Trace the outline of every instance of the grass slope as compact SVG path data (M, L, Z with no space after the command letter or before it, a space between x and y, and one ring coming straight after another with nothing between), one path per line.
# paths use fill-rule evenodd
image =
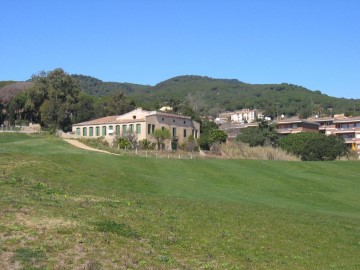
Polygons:
M360 201L359 162L279 162L240 160L173 160L115 156L79 150L56 138L15 134L0 134L0 268L39 269L275 269L355 269L360 267Z

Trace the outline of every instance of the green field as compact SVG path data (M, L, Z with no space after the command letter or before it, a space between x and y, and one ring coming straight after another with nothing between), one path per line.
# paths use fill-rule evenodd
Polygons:
M13 134L0 134L0 269L219 269L360 269L360 161L308 162L201 159L195 160L174 160L111 155L80 150L54 137Z

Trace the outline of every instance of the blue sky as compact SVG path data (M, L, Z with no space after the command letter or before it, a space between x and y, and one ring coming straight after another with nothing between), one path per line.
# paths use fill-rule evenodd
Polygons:
M319 90L331 96L353 98L360 98L360 0L221 0L216 1L190 0L142 0L115 1L107 0L51 0L0 0L0 80L28 80L31 75L43 70L48 71L61 66L67 73L90 75L106 81L128 82L153 85L163 80L180 75L198 75L220 78L236 79L250 83L290 83L300 85L312 90Z

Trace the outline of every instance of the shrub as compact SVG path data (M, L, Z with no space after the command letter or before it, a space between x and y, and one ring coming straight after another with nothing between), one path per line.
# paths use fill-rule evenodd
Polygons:
M265 121L261 121L258 127L250 127L243 129L241 133L237 135L236 140L244 143L248 143L251 146L271 146L275 147L278 143L279 138L274 125L270 124L269 124Z
M129 140L129 139L121 137L118 140L118 148L121 149L131 149L132 147L132 145L130 141Z
M328 136L320 133L298 133L296 134L291 134L284 138L280 140L280 147L290 153L300 156L302 161L316 161L333 160L338 157L346 155L347 151L348 151L345 143L342 137L332 135Z
M142 150L154 150L156 146L156 144L146 139L142 139L144 140L139 141L139 148Z

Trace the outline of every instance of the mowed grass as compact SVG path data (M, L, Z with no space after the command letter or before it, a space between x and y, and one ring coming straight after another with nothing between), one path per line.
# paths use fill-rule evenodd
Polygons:
M299 162L207 159L199 160L175 160L108 155L78 149L54 137L13 134L0 134L0 269L360 269L360 162L355 161L319 162Z

